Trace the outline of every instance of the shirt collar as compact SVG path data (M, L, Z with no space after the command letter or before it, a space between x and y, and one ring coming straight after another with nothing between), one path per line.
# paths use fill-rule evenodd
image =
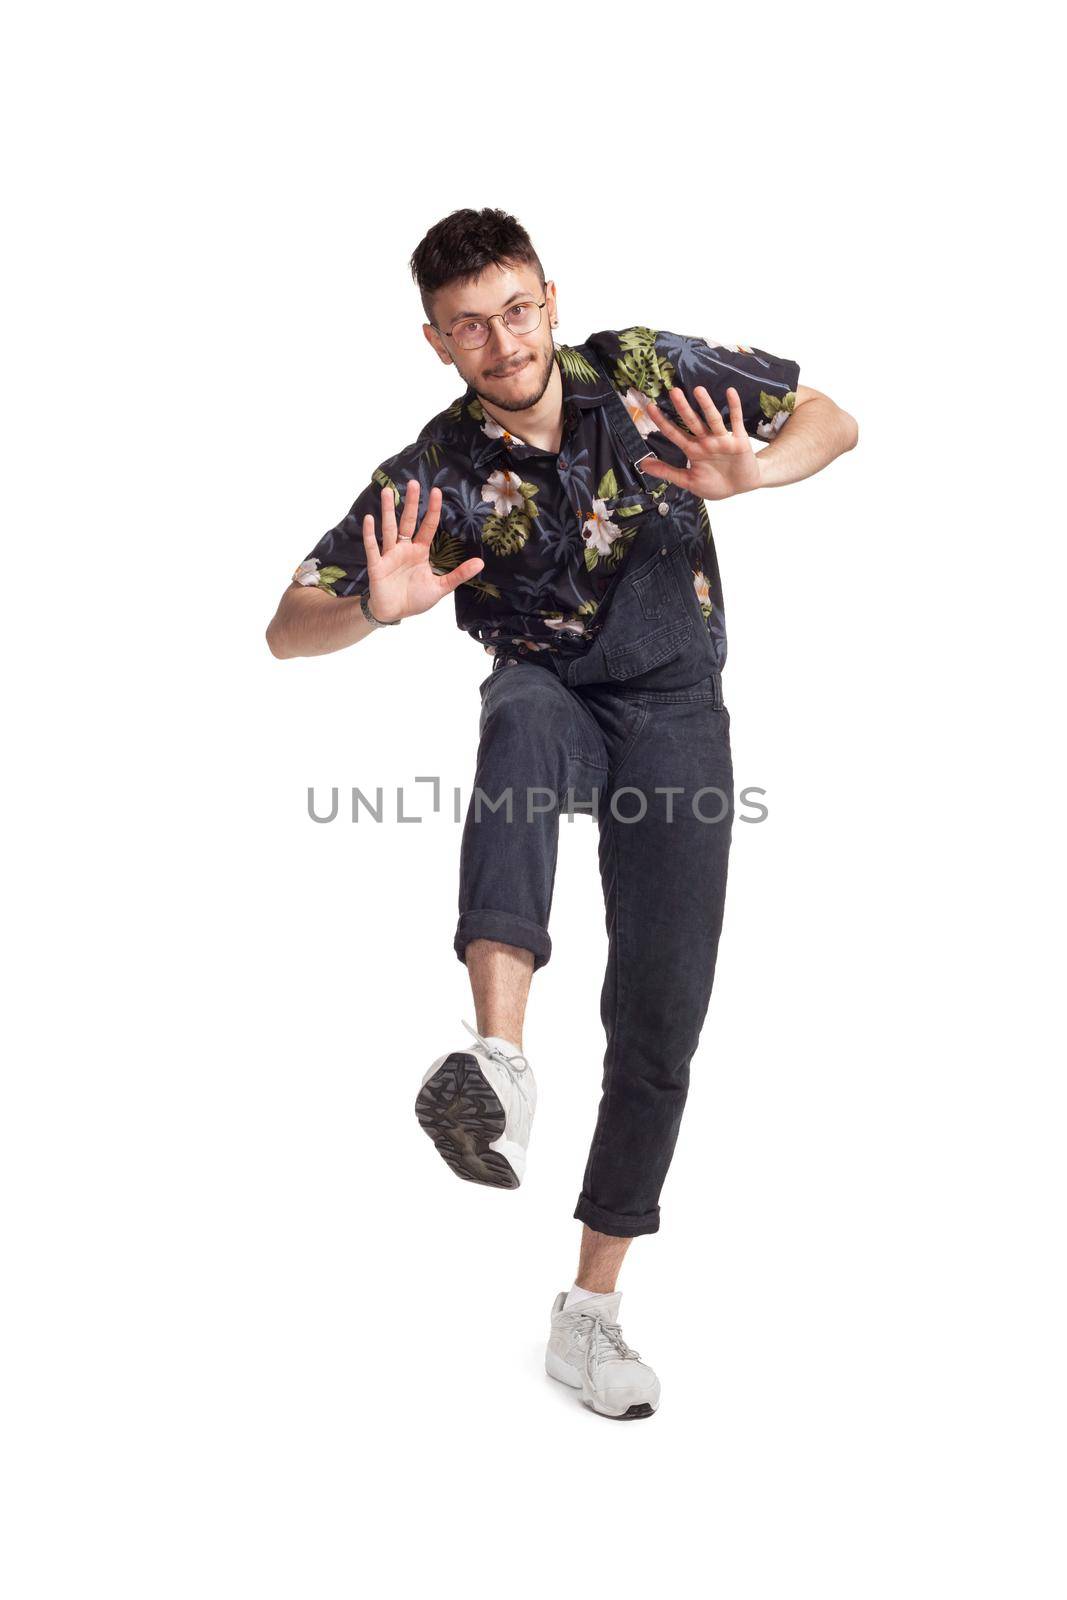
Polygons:
M584 411L602 404L607 397L608 391L605 381L598 376L586 379L572 375L561 360L557 346L556 361L560 369L564 412L572 405ZM471 417L467 408L477 397L472 386L469 385L462 399L463 416L467 418L471 428L470 453L472 462L477 468L504 449L503 440L497 437L490 437L485 433L482 423Z

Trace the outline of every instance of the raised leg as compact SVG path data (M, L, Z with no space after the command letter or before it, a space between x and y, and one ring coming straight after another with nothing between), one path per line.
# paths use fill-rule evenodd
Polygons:
M591 770L587 746L598 732L568 689L551 670L524 663L495 673L485 686L474 789L469 803L461 847L458 922L453 946L462 961L469 943L482 940L515 946L532 954L534 972L548 961L551 951L548 923L554 890L560 811L572 795L574 804L587 803L592 784L606 776L607 752L594 752L602 771Z
M477 1027L482 1034L504 1038L523 1050L522 1034L525 1012L534 965L533 952L517 946L487 939L478 938L466 943L465 955L475 1007Z

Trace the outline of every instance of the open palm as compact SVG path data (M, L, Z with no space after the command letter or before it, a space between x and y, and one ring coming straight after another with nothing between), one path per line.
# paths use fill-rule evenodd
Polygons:
M685 453L688 463L686 468L674 467L657 460L651 465L642 464L641 471L670 481L705 499L722 499L759 487L761 479L757 458L745 428L740 396L734 387L726 389L731 427L727 429L706 388L698 387L694 391L704 417L696 414L679 385L670 388L670 398L679 417L691 431L688 435L669 420L654 402L649 402L647 412L659 430Z
M441 490L435 486L429 493L426 513L415 532L420 493L417 479L408 480L398 530L394 490L383 487L381 498L382 543L379 551L373 514L368 513L363 519L363 537L367 563L370 612L384 623L424 612L481 570L485 563L478 557L469 558L447 574L438 575L430 569L430 547L439 523L442 500Z

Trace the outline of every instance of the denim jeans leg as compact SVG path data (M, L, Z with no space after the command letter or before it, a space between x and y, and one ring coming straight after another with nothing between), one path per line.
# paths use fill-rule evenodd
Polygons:
M479 747L474 784L461 842L459 916L453 947L463 962L467 944L478 937L515 945L533 951L535 971L547 963L552 952L548 924L554 889L560 810L568 804L589 806L592 788L606 778L607 760L596 725L555 673L528 663L495 671L483 686Z
M575 1216L598 1231L626 1238L659 1230L659 1194L672 1158L688 1091L690 1067L709 1005L722 923L733 816L733 777L727 709L696 689L692 696L641 694L644 720L621 770L613 771L600 818L600 857L610 947L600 1009L607 1039L599 1114ZM670 796L655 791L672 785L684 791Z

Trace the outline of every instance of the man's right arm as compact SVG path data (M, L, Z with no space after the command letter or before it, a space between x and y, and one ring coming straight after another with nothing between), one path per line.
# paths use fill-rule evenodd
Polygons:
M379 630L362 615L360 596L336 596L323 589L293 583L283 594L275 614L266 631L266 639L272 654L279 659L327 654L347 647Z
M434 572L430 556L442 509L442 490L436 486L428 490L425 515L418 517L422 492L418 478L409 478L402 497L390 478L380 471L386 481L378 492L371 485L337 529L331 530L298 569L265 633L270 650L277 659L328 654L347 647L379 629L363 617L360 597L366 592L373 615L387 625L425 612L485 567L482 557L470 557L446 572ZM382 543L380 549L369 498L376 493L380 503ZM399 528L395 514L402 500ZM339 584L348 592L336 593Z

